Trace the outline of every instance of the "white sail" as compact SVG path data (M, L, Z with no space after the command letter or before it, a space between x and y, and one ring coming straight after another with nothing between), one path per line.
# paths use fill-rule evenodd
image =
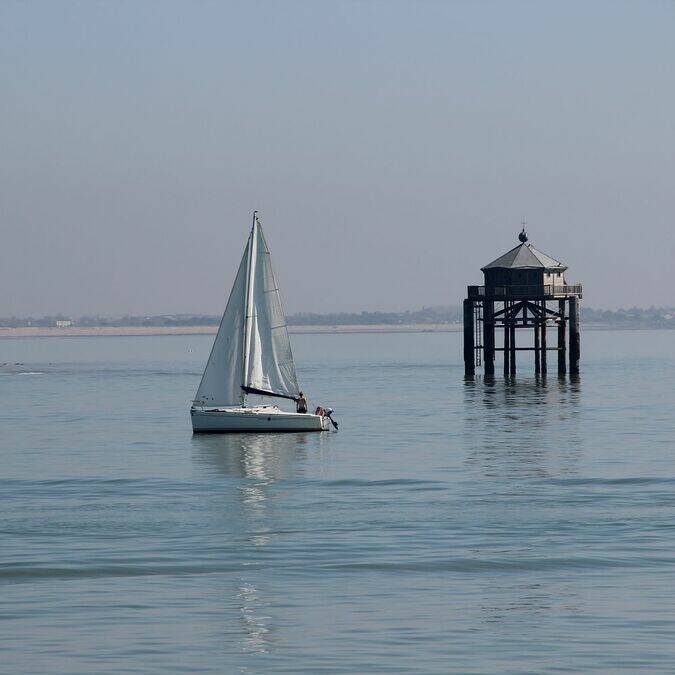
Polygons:
M251 247L251 276L248 296L246 349L245 368L245 387L284 397L298 397L299 387L280 295L270 260L270 254L260 225L256 218L249 244Z
M216 407L241 405L244 399L242 387L244 376L244 332L247 280L251 239L249 239L242 258L203 376L197 392L195 401L203 405Z

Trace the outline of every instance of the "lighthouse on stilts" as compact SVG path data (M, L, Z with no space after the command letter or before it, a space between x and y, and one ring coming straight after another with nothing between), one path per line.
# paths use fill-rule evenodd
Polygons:
M467 297L464 301L464 359L466 376L474 375L476 367L482 365L486 377L494 376L496 352L503 352L503 369L505 377L516 375L518 351L534 351L535 373L545 375L549 369L548 356L550 352L557 352L557 372L564 375L568 370L568 352L569 356L569 373L579 373L580 347L579 307L582 294L582 285L568 285L565 276L567 266L530 245L524 225L517 246L483 267L484 286L468 286ZM526 329L534 331L533 346L517 346L516 334ZM503 339L503 347L497 345L499 336Z

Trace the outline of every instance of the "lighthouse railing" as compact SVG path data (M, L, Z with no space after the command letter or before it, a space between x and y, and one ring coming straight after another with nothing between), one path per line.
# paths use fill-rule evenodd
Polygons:
M523 285L501 286L468 286L468 298L473 299L515 299L538 298L561 298L573 296L578 297L582 297L582 284L568 285L555 285L545 284L543 285Z

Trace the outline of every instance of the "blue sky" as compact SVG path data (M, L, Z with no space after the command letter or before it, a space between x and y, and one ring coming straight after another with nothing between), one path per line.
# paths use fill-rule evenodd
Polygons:
M0 285L0 314L221 312L236 270L254 207L260 211L289 311L392 309L460 302L467 284L480 282L479 267L514 245L524 216L534 245L569 265L568 279L585 283L585 303L594 306L675 304L675 291L670 275L675 249L673 230L675 158L675 39L675 2L141 2L4 2L0 5L0 237Z

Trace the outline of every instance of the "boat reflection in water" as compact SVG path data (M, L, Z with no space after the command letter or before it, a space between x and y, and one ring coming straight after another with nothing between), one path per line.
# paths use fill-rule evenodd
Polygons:
M295 481L304 477L309 456L321 453L327 435L317 434L247 434L197 435L192 437L193 461L197 474L223 485L218 489L219 497L211 507L216 509L214 539L223 538L223 556L230 557L241 566L240 572L223 578L220 587L225 608L240 615L239 627L232 636L231 627L225 629L228 639L235 639L243 653L262 654L271 652L280 638L284 624L283 611L284 589L278 578L270 576L269 571L289 544L284 517L286 502L297 502L299 492Z
M289 479L303 475L308 449L320 449L324 444L320 435L310 437L302 433L287 433L281 434L265 433L255 434L240 434L212 435L197 435L192 438L195 464L208 474L271 481Z

